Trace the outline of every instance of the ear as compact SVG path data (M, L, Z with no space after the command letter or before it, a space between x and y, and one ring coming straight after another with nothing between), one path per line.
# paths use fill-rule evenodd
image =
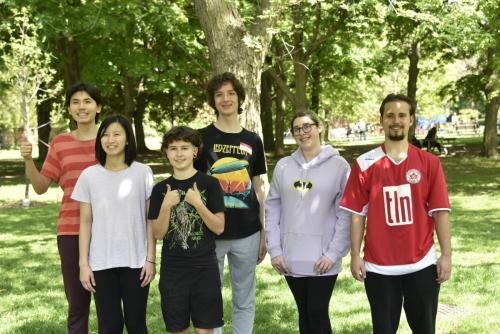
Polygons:
M194 157L196 158L198 154L198 148L196 147L195 146L193 152L194 150Z
M414 124L415 120L415 115L411 115L410 118L410 126L412 126Z
M323 123L319 123L317 126L319 134L320 133L322 133L324 129L324 127Z
M97 108L96 113L99 114L100 113L102 109L102 105L97 105Z

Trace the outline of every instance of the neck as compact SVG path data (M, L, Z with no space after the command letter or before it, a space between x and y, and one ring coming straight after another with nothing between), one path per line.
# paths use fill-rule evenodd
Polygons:
M306 149L301 149L303 155L306 162L308 162L315 158L317 156L318 156L321 151L321 145Z
M120 154L122 155L112 156L107 156L106 158L106 162L104 167L108 170L113 171L119 171L127 168L129 166L125 163L124 154Z
M219 115L219 116L214 124L218 129L224 132L233 133L237 133L241 131L242 129L241 125L239 123L238 116L236 112L235 114L229 115L231 116Z
M386 154L390 156L393 160L398 161L400 161L407 157L409 146L409 144L407 138L402 139L404 140L398 141L393 141L387 138L386 139L384 143Z
M92 122L88 124L78 124L78 128L74 131L73 132L73 136L79 140L91 140L96 138L98 128L96 124Z
M192 176L196 174L197 170L192 166L182 170L176 169L174 169L173 173L173 177L178 180L183 180L191 178Z

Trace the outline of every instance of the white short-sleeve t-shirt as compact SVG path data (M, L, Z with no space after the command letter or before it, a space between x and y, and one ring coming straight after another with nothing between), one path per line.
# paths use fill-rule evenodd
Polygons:
M89 253L89 266L94 271L120 267L139 268L143 267L146 259L147 252L146 213L146 203L151 194L153 183L153 174L150 167L134 161L128 168L117 172L109 171L99 164L86 168L79 177L71 197L74 200L90 204L92 208L92 218L91 237Z

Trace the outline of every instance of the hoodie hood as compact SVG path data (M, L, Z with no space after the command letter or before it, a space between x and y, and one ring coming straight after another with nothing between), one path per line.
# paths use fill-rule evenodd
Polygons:
M313 167L318 166L328 160L332 157L340 155L338 150L329 145L323 145L319 154L309 162L306 162L301 149L299 147L291 156L296 163L305 170L309 169Z

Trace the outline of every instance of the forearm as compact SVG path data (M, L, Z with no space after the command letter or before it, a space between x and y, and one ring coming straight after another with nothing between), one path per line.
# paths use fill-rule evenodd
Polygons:
M168 231L171 213L171 208L167 206L163 205L162 204L158 218L154 220L149 220L152 225L154 238L157 240L162 240Z
M30 181L34 189L37 194L42 194L46 192L51 182L51 179L41 174L34 163L33 159L29 158L25 158L25 167L26 175Z
M265 197L264 184L263 178L267 176L264 175L259 175L261 176L257 176L253 177L253 188L256 194L257 199L259 204L259 218L261 225L261 235L265 235L264 231L265 223L265 212L264 201Z
M222 234L224 230L224 223L225 225L224 217L224 213L219 213L215 214L210 211L201 201L195 208L209 230L218 235Z
M360 257L361 247L364 231L365 217L360 215L355 214L353 213L351 217L351 231L350 235L351 239L351 257Z
M146 259L151 262L155 262L156 258L156 240L154 236L153 228L153 224L151 222L147 222L147 255Z
M91 216L87 213L85 209L82 208L82 205L80 205L80 219L79 242L79 265L80 267L84 266L88 266L89 249L90 245L91 233L91 224L92 226Z
M451 256L452 252L451 241L451 225L449 219L449 211L438 211L433 213L433 217L435 222L435 226L436 232L440 246L441 254L447 256Z

